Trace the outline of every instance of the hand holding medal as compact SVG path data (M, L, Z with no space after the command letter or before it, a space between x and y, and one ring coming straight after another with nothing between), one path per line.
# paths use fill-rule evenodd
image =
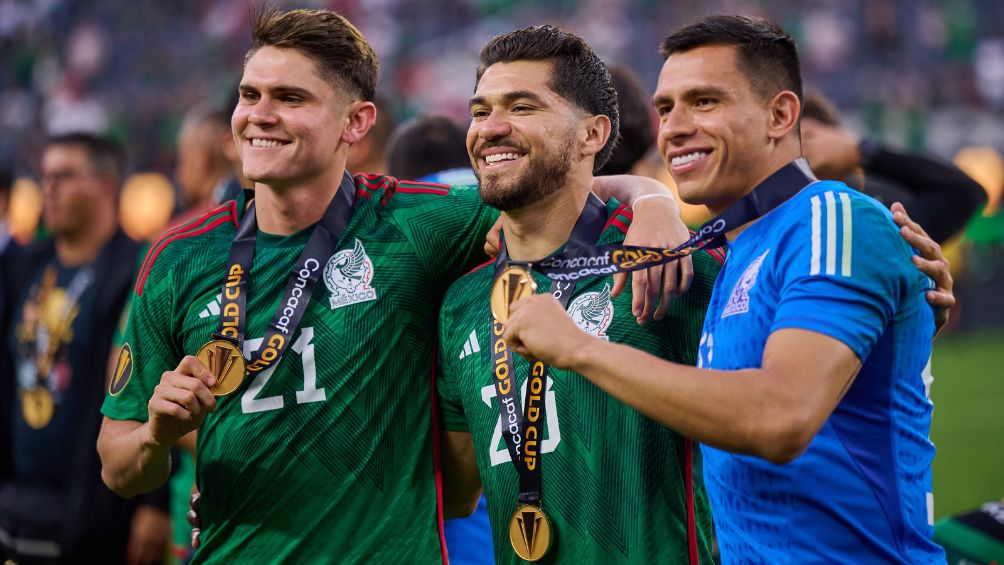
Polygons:
M194 356L186 356L173 371L168 371L164 373L148 404L149 423L151 440L158 445L173 445L183 436L199 427L208 413L215 410L217 401L211 389L219 385L217 377Z

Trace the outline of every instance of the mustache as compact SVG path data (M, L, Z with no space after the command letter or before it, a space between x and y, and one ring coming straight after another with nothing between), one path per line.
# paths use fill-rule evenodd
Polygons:
M507 139L502 139L498 140L492 140L483 142L477 149L477 155L487 150L495 148L511 148L516 150L521 153L527 153L528 149L520 143Z

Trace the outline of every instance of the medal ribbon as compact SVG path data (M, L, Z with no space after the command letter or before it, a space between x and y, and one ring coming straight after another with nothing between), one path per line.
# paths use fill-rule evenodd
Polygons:
M529 359L530 367L523 407L521 407L515 385L514 367L510 350L502 338L505 329L504 325L492 316L493 346L493 377L501 416L503 436L512 461L519 475L520 483L518 499L520 503L538 506L540 502L540 460L543 437L543 425L546 420L546 385L548 377L548 366L537 359ZM591 193L572 231L565 252L582 252L594 245L606 222L605 207L598 197ZM549 291L559 300L563 308L567 305L578 283L554 280ZM503 234L500 234L500 246L493 279L493 284L507 264L514 264L508 260Z
M43 386L48 376L61 345L63 338L70 329L70 316L82 296L94 281L93 268L89 265L79 269L74 275L70 283L66 288L64 300L55 326L47 329L40 316L35 322L35 344L36 386ZM49 266L43 275L36 300L39 309L44 309L57 277L57 270L55 266Z
M726 245L725 234L766 214L793 196L806 186L817 180L804 159L798 159L783 167L754 188L754 190L700 227L690 239L677 247L669 249L623 245L585 246L553 255L529 266L555 281L575 282L579 279L650 268L677 260L701 249L713 249Z
M322 218L315 226L288 279L282 300L271 321L262 343L246 367L251 376L276 364L286 349L306 310L316 284L323 272L324 263L337 247L340 238L351 218L355 192L355 181L346 171L338 190ZM253 200L244 215L233 242L228 260L226 279L222 287L221 314L216 338L228 340L236 344L241 351L245 335L248 277L254 257L257 226Z

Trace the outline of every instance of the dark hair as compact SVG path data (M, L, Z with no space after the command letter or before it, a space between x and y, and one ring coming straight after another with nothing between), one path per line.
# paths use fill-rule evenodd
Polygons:
M606 164L596 172L601 175L627 174L648 153L655 144L656 129L653 121L650 101L636 74L627 65L610 65L609 70L616 89L619 105L618 109L620 120L620 138L616 147Z
M469 166L470 162L466 149L466 137L464 129L447 117L427 115L412 119L400 125L391 136L388 146L388 174L401 179L417 179L438 172L450 169Z
M713 15L701 19L696 22L678 30L663 40L660 47L660 52L664 58L669 58L672 54L710 45L732 45L737 47L738 66L750 82L755 92L765 99L769 99L779 92L785 90L793 91L801 102L802 98L802 81L796 44L790 35L777 25L762 18L742 15Z
M834 103L818 91L810 91L805 97L802 109L802 119L808 118L814 119L824 124L832 126L840 126L840 117L839 112Z
M367 101L373 101L379 72L379 64L375 53L363 36L346 18L332 11L299 9L281 13L273 7L260 9L253 17L251 46L245 58L245 64L252 55L264 46L295 49L315 62L321 77L337 87L341 87Z
M95 173L100 176L112 179L116 185L120 184L125 171L125 159L124 152L120 144L109 139L91 133L81 132L74 132L51 137L47 140L46 148L57 146L72 146L84 149Z
M618 140L620 126L617 102L617 93L606 65L581 37L549 25L527 27L510 33L494 37L481 49L480 60L476 75L475 90L483 74L492 64L522 61L547 61L553 64L550 89L582 110L593 115L606 115L610 120L612 128L606 144L596 156L593 171L600 169L606 163Z

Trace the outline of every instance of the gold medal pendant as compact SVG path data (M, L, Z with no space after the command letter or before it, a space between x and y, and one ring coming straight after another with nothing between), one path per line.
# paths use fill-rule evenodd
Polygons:
M218 397L227 395L235 391L242 383L246 375L246 361L242 353L236 345L226 340L221 339L208 342L199 349L196 357L217 379L216 385L210 388L213 395Z
M534 294L537 290L537 286L530 272L526 267L519 265L510 265L505 268L495 281L491 290L490 305L492 314L497 322L504 323L508 320L510 304L518 300Z
M53 416L54 410L54 402L51 392L46 388L42 386L36 386L21 392L21 400L22 414L25 421L30 427L37 430L45 428L50 422Z
M548 519L539 507L531 505L520 505L510 520L509 534L511 544L515 552L520 558L531 562L538 561L546 554L551 544L552 532Z

